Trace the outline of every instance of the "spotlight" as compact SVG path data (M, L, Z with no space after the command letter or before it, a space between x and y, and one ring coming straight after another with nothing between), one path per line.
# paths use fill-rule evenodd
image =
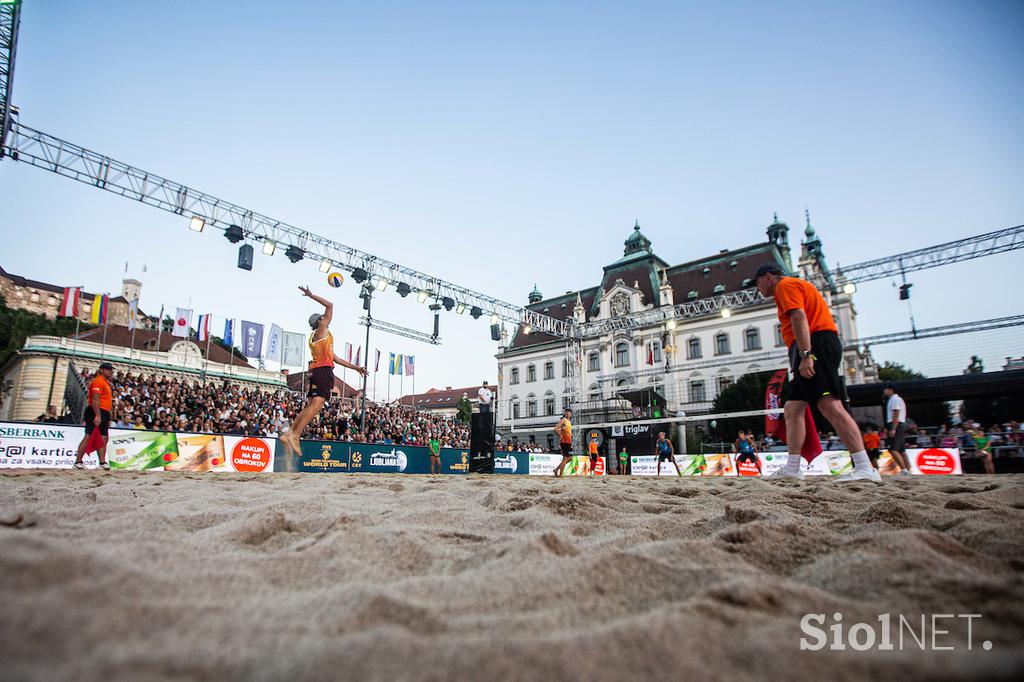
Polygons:
M357 283L361 283L365 281L369 278L369 273L364 269L358 267L352 270L352 279Z
M910 300L910 288L914 285L910 283L900 285L899 290L899 300Z
M202 232L205 226L205 221L202 217L196 216L192 216L189 223L189 229L196 232Z
M286 249L286 256L292 263L296 263L302 260L305 252L301 248L291 245Z
M321 262L319 267L319 271L323 273L328 272L331 268L332 264L330 260L325 257Z
M425 303L431 293L425 290L420 290L417 295L417 301L420 303Z
M466 309L466 304L460 302L460 303L457 304L456 309L457 314L461 315L465 313Z
M666 328L669 330L673 330L676 328L677 324L675 320L676 319L669 319L666 323Z
M429 309L435 312L435 314L441 309L441 305L435 302L435 303L430 304Z
M446 311L451 311L455 305L455 301L449 297L445 297L442 299L442 303Z
M403 298L407 296L411 291L410 285L404 282L402 282L397 285L397 291Z
M262 251L265 255L271 256L274 254L276 247L276 243L271 240L265 240L263 244Z
M727 308L723 308L721 311L721 317L727 319L731 317L731 310Z
M849 282L844 285L843 290L844 294L851 295L856 293L857 289L856 284L852 282Z
M244 239L244 233L241 227L231 224L225 232L225 237L232 243L236 243Z
M470 311L470 315L475 319L479 319L483 313L482 309L477 306L473 306Z
M522 329L524 335L528 335L532 332L532 327L528 324L524 324L523 328Z
M378 276L375 282L376 289L379 291L384 291L388 287L389 283L387 279L382 276Z
M491 315L490 320L491 325L493 325L497 324L499 320L499 316L496 313Z

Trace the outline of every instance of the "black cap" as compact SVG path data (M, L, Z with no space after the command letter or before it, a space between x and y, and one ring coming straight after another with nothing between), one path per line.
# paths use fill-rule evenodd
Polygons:
M896 388L894 384L892 383L887 383L883 386L883 390L887 389L892 390L895 392Z
M99 369L113 370L114 369L113 365L107 362L105 362L99 365Z
M766 274L782 275L783 273L781 268L776 263L764 263L758 267L753 278L755 282L762 276Z

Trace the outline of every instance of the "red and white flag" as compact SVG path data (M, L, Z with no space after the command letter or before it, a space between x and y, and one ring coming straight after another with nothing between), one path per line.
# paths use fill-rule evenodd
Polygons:
M361 364L361 344L357 349L355 359L355 364L358 366L362 365Z
M346 361L350 363L352 362L352 347L350 343L346 342L345 345Z
M178 308L176 310L172 332L173 337L188 338L190 334L190 323L192 311L190 309Z
M647 364L653 366L654 362L653 345L648 347L648 353Z
M77 317L79 309L79 302L81 295L81 287L72 287L68 288L64 288L63 300L59 312L59 317Z
M210 329L211 315L207 314L205 315L199 315L197 325L197 340L201 342L206 341L210 338Z

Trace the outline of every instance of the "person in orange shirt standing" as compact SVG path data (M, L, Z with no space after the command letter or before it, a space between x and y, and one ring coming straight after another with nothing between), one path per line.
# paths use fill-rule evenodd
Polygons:
M780 267L774 263L765 263L757 269L754 279L755 285L764 297L774 297L780 322L781 337L789 349L791 383L788 399L784 406L789 457L786 464L771 477L776 478L803 478L800 468L801 450L805 437L805 413L809 403L815 403L822 414L833 426L851 455L854 465L854 470L836 479L840 481L868 480L882 482L878 471L872 467L857 424L845 407L845 384L841 372L843 352L836 325L826 302L816 287L806 280L784 276Z
M102 363L89 385L88 390L87 405L84 416L85 435L78 447L74 469L85 469L83 461L86 445L94 429L99 429L104 443L97 452L101 469L110 470L110 466L106 459L106 447L112 408L112 391L109 384L109 380L113 374L113 366L109 363Z
M878 460L881 441L880 436L874 426L869 426L863 435L863 439L867 454L874 468L878 470Z
M288 450L296 455L301 455L299 439L309 421L319 413L326 401L330 398L335 382L333 370L335 363L354 370L363 377L368 373L365 368L346 361L335 355L333 349L333 336L329 330L333 314L333 303L312 293L308 287L298 287L303 295L312 299L324 307L324 313L313 313L308 320L312 331L309 342L312 360L309 365L310 385L307 404L292 422L290 429L279 437Z

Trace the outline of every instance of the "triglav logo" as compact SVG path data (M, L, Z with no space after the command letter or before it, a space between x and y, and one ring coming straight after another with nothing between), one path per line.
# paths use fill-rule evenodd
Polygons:
M835 612L832 616L832 623L825 628L826 613L805 614L800 621L801 636L799 644L800 650L819 651L827 647L832 651L851 649L855 651L902 651L906 648L937 651L974 648L973 620L982 618L982 614L936 614L907 617L901 614L884 613L877 616L877 624L858 622L847 626L843 621L843 613ZM986 640L981 643L981 648L988 652L992 647L992 641ZM957 636L962 634L966 635L965 639Z
M625 425L624 430L626 435L635 436L647 433L651 430L651 425Z
M391 467L396 467L399 472L404 471L407 466L407 456L403 451L392 449L391 453L371 453L369 462L370 466Z

